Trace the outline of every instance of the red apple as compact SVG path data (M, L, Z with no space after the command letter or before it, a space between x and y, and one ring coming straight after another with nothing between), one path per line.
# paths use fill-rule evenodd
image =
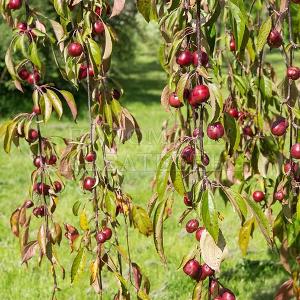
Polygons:
M181 66L189 66L193 61L193 55L189 50L185 50L181 52L180 52L177 57L176 60L177 64L179 64Z
M81 55L83 52L83 48L81 44L77 42L72 42L74 43L70 43L68 47L68 54L73 57L77 57Z
M207 128L207 135L210 139L215 140L217 140L223 137L224 135L224 129L223 125L219 122L217 122L213 124L209 124Z
M267 40L268 44L271 48L279 48L282 44L283 42L281 34L275 29L272 29L269 35Z
M207 102L210 96L210 93L208 87L205 85L197 85L192 91L190 95L189 100L190 105L194 106L195 107L199 106L202 103Z
M253 192L252 196L255 202L260 202L264 200L265 199L265 195L264 192L260 191L257 191Z

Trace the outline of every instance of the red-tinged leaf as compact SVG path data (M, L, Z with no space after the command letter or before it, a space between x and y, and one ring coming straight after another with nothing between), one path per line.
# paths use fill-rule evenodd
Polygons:
M12 214L10 218L10 221L11 229L13 233L16 237L19 237L19 220L20 210L19 208L15 210Z
M293 281L294 280L290 279L288 280L282 284L277 292L274 300L288 300L294 298L293 285Z
M77 118L77 108L75 100L72 94L70 92L63 90L58 91L60 92L66 101L70 109L74 120L78 119Z
M132 270L134 279L135 287L138 291L140 289L142 281L142 274L140 268L136 263L132 263Z
M38 247L39 246L38 241L31 241L24 247L22 257L22 264L25 263L32 258L35 254Z
M40 227L39 231L38 232L37 238L40 249L42 254L45 255L46 255L46 229L44 224L43 223Z
M163 90L161 96L161 104L168 113L170 111L169 106L169 99L172 92L171 91L169 88L168 84Z
M193 291L192 300L196 300L203 299L202 296L203 296L202 293L203 281L198 281L200 282L196 283Z
M120 14L124 8L125 4L125 0L114 0L114 3L112 11L110 18L111 18Z

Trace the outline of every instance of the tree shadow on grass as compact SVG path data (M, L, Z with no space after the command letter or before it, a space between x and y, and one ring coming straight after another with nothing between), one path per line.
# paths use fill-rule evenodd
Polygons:
M222 279L228 282L231 280L238 282L239 280L246 283L253 284L256 286L254 294L249 295L249 300L273 300L275 294L279 287L285 279L287 277L281 265L277 263L277 261L274 257L274 261L271 256L269 260L255 260L245 259L240 263L239 263L233 268L231 268L224 272L222 272ZM271 284L265 279L271 279L272 283Z

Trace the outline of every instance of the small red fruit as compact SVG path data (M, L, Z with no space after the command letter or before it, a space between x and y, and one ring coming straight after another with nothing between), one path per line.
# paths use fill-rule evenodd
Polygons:
M199 225L199 224L198 220L194 219L192 219L188 221L186 225L186 230L188 233L192 233L196 231L198 229Z
M25 22L21 22L17 24L17 28L18 28L20 32L26 31L27 29L27 23Z
M193 61L193 54L188 50L183 50L185 51L180 52L177 57L176 62L181 66L189 66Z
M212 295L218 292L219 288L219 285L217 280L213 279L212 278L209 289L210 290L210 294Z
M200 241L202 235L205 230L205 227L199 227L196 231L195 236L198 242L199 241Z
M98 20L98 21L95 22L93 26L93 32L98 35L101 35L105 30L104 24L103 22Z
M183 106L183 104L179 99L175 93L172 93L169 98L169 104L171 107L178 108Z
M282 201L284 199L285 195L284 191L282 190L278 190L280 191L276 191L274 195L274 199L278 201Z
M206 67L209 61L209 58L206 52L202 51L201 52L201 65L205 67ZM196 50L193 54L193 63L196 68L198 65L198 53Z
M252 137L254 136L254 134L251 127L249 126L245 126L243 129L243 133L245 136Z
M230 51L233 52L237 51L236 50L236 43L233 35L231 35L229 47L230 47Z
M296 173L298 169L299 165L294 162L287 161L284 165L284 171L287 176L291 171L294 173Z
M294 144L291 148L290 152L292 157L296 159L300 159L300 143L295 143L297 144Z
M202 103L206 102L209 98L210 97L210 93L208 87L205 85L197 85L192 91L189 98L189 102L192 106L196 107Z
M29 75L27 79L27 81L30 85L37 84L40 80L40 75L37 71L33 71L35 72L30 74Z
M239 118L239 113L236 107L233 107L228 110L228 114L234 118L237 119Z
M55 193L59 193L62 189L62 185L61 182L57 181L56 180L53 184L54 189Z
M20 69L18 73L19 77L23 80L27 80L30 75L30 74L27 70L26 68L21 68L23 69Z
M88 162L94 162L96 159L96 153L94 152L90 152L85 156L85 160Z
M102 8L101 8L97 6L95 10L95 15L96 13L99 17L100 16L102 12Z
M195 155L195 151L193 147L189 146L187 146L182 150L181 155L182 158L186 163L191 164L192 164L194 160Z
M281 34L275 29L272 29L269 35L267 40L268 44L271 48L279 48L282 44L283 42Z
M199 272L200 274L201 269L200 265L198 261L194 259L192 259L188 261L183 268L183 271L189 276L195 279L197 279L199 276Z
M202 274L203 276L208 277L213 276L215 272L212 268L210 268L206 263L204 264L203 264L201 268Z
M77 57L81 55L83 52L83 48L81 44L77 42L72 42L74 43L70 43L68 47L68 54L73 57Z
M37 193L41 195L45 195L45 196L49 195L50 186L44 183L38 183L37 186Z
M30 200L26 200L23 205L23 207L28 208L26 209L33 207L34 205L34 203Z
M205 153L204 154L201 158L201 161L204 166L208 166L210 162L209 156Z
M189 207L193 206L192 205L192 201L188 196L184 196L184 200L183 198L184 202L184 204Z
M300 77L300 69L299 67L295 67L292 66L288 67L287 72L287 77L292 80L298 80Z
M35 157L33 162L34 166L36 166L38 168L42 167L45 162L45 158L40 156L36 156L38 157Z
M56 155L52 154L51 154L49 158L47 163L49 164L47 165L52 165L56 164L57 160L57 159Z
M121 94L119 90L115 89L112 90L112 95L114 99L119 100L121 98Z
M112 236L112 230L109 228L107 227L102 230L102 231L105 236L106 240L109 240Z
M32 109L32 113L34 113L36 115L40 115L41 114L41 110L39 106L34 106Z
M8 4L8 8L12 10L16 10L20 8L21 8L22 4L22 0L10 0Z
M260 191L257 191L253 192L252 196L255 202L260 202L264 200L265 199L265 195L264 192Z
M223 125L219 122L217 122L213 124L209 124L207 128L207 135L210 139L215 140L217 140L223 137L224 135L224 129Z
M38 132L34 129L30 129L28 133L28 138L30 142L33 142L37 140L38 138Z
M281 136L285 134L287 129L289 125L288 121L285 118L281 117L274 121L271 127L271 131L273 135L277 136Z
M83 188L86 190L87 190L91 191L93 188L96 182L96 179L91 177L86 177L84 180L83 184Z
M235 300L236 298L235 296L231 291L227 290L222 294L222 298L220 299L225 300Z
M105 243L106 239L106 238L105 234L101 231L97 233L96 237L95 237L98 244L102 244Z

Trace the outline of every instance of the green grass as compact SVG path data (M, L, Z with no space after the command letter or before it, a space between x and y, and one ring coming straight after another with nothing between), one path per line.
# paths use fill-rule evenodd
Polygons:
M151 181L154 175L161 148L161 124L168 117L171 121L175 116L166 113L160 105L160 94L165 81L165 76L152 53L143 53L135 63L129 61L127 73L122 76L121 82L126 92L122 101L137 118L144 134L143 142L139 146L135 140L120 146L117 158L126 165L124 188L133 198L134 203L145 206L152 193L151 188ZM9 226L10 213L28 196L27 190L33 168L27 145L23 144L19 150L15 149L8 156L0 149L0 262L1 266L0 287L0 299L49 299L51 290L51 277L49 273L49 266L44 260L40 269L37 265L37 259L30 261L29 267L21 266L17 239L12 236ZM217 204L226 218L220 224L229 243L229 256L222 265L220 278L224 285L233 290L240 299L268 300L274 298L274 292L287 276L280 267L277 256L269 250L260 233L255 233L250 245L248 257L243 258L237 246L239 223L237 216L230 206L225 207L221 199L217 199ZM186 233L183 226L178 225L178 219L184 208L181 198L175 198L172 215L165 224L165 251L168 258L168 267L164 268L156 254L152 238L145 238L135 230L130 230L130 244L133 260L140 264L151 280L151 295L153 299L164 300L176 299L181 300L190 299L194 283L177 269L182 258L195 243L194 236ZM64 281L59 277L59 285L62 290L58 294L58 299L98 299L89 285L88 272L84 273L74 285L70 285L70 274L71 260L74 256L70 251L65 237L59 253L66 270L67 277ZM89 196L83 194L76 183L68 183L66 189L62 192L57 211L57 217L60 222L67 222L78 226L78 218L72 215L71 208L77 200L86 200ZM78 136L83 127L87 127L87 118L81 117L77 125L66 119L60 122L52 121L47 127L47 134L55 137L63 132L64 136ZM112 295L117 291L117 285L112 277L105 278L106 295L103 299L112 299ZM220 146L207 142L206 147L213 161L217 157ZM33 225L39 222L33 220Z

